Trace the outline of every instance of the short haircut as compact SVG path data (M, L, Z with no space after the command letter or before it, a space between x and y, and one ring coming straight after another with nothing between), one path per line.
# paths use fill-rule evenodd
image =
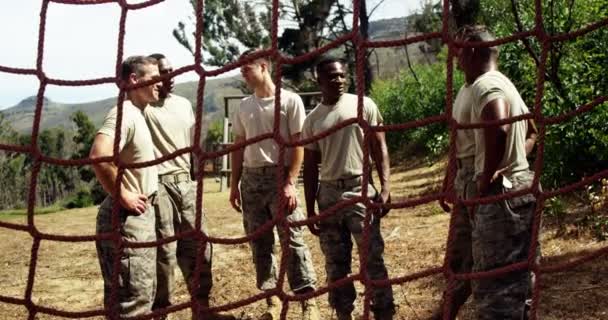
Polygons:
M455 34L456 38L464 42L490 42L496 40L494 36L490 31L485 25L465 25L458 30ZM495 46L491 47L476 47L476 50L482 54L482 56L497 56L499 52L498 47Z
M346 62L344 59L335 57L333 56L321 56L316 64L315 69L316 73L318 74L324 69L326 65L335 63L339 63L343 65L344 66L346 66Z
M156 59L158 61L162 59L166 59L166 56L164 54L160 53L154 53L147 56L150 58Z
M138 76L142 76L144 74L143 67L147 65L157 65L157 60L153 58L138 55L136 56L131 56L125 59L122 64L121 77L122 80L128 80L130 74L134 73Z
M242 58L247 58L247 57L258 53L262 51L262 49L256 48L252 48L254 49L249 49L243 52L240 56ZM268 57L264 56L261 56L252 61L252 62L256 62L261 60L267 62L268 65L270 65L270 60Z

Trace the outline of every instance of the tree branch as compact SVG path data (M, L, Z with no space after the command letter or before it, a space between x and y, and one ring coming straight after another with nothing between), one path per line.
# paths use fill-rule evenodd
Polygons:
M519 15L517 7L517 0L511 0L511 9L514 16L514 17L518 32L523 32L523 25L519 16ZM533 59L537 67L541 66L540 65L540 61L539 59L534 52L527 38L525 38L521 40L523 42L524 46L530 55Z
M381 0L380 2L373 7L370 11L368 15L368 18L372 16L374 12L385 0ZM361 0L363 1L365 0Z

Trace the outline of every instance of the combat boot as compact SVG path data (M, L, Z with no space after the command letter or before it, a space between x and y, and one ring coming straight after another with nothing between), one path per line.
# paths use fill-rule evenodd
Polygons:
M279 320L280 318L281 309L282 305L281 301L278 297L274 296L272 296L267 298L267 309L263 315L261 316L260 320Z
M320 316L319 311L314 298L311 298L311 299L303 301L302 304L302 319L305 320L320 320Z
M337 312L337 319L340 320L353 320L353 318L350 312Z
M394 310L390 309L385 309L387 310L381 310L375 311L373 312L375 320L393 320Z

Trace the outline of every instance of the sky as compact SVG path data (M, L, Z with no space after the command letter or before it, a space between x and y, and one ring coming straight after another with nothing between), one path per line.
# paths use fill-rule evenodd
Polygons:
M120 13L120 6L116 3L85 5L69 5L50 1L48 8L45 29L43 64L42 68L47 77L68 80L80 80L114 76L117 49ZM126 35L124 41L124 57L136 54L164 53L170 60L175 68L191 64L193 60L192 55L173 38L172 31L180 21L193 21L190 0L165 0L164 2L142 9L129 11L126 21ZM2 0L0 14L0 41L3 45L0 55L0 66L23 68L35 68L36 63L41 4L42 0ZM118 91L114 84L72 87L48 85L44 94L54 101L69 103L93 101L115 96ZM15 105L25 98L36 94L40 81L34 76L19 75L0 72L0 110ZM405 16L413 12L420 4L420 0L384 0L373 14L372 20ZM178 76L175 80L179 83L198 79L194 72ZM382 0L367 0L368 11ZM127 0L128 3L139 3L144 1Z

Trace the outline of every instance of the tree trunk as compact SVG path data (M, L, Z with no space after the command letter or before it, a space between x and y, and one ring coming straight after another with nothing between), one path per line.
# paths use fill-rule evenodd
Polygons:
M363 0L358 3L360 3L359 20L360 24L359 26L359 30L361 37L365 40L369 40L369 17L367 12L367 8L366 1ZM373 74L370 63L367 48L363 56L365 61L357 61L357 63L364 63L365 93L367 96L371 89L371 85L373 81Z

